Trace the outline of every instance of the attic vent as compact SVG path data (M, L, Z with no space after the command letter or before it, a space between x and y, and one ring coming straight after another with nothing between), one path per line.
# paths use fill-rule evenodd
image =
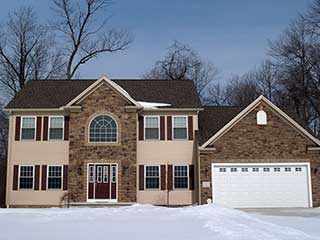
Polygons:
M257 119L257 124L260 125L266 125L267 123L267 115L265 111L261 110L260 109L257 113L256 117Z

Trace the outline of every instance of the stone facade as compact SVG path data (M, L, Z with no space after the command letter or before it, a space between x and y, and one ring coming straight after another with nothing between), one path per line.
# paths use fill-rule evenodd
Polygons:
M307 151L307 147L315 144L304 136L294 128L284 119L277 113L263 103L260 104L264 106L264 111L267 113L268 121L267 125L257 125L256 120L256 114L260 107L253 110L235 125L219 139L214 144L215 150L211 152L201 152L200 157L200 182L207 181L211 182L211 163L257 163L262 162L267 163L284 162L310 162L311 168L312 194L314 207L320 206L320 158L319 151ZM212 191L211 187L205 188L201 187L201 202L206 203L207 199L212 197Z
M85 202L87 199L87 163L118 163L118 202L136 202L136 178L137 180L136 165L137 133L137 113L126 111L125 106L130 106L131 104L108 85L103 83L81 102L81 112L71 112L70 117L70 140L69 163L69 197L72 202ZM96 144L88 143L88 126L93 117L100 114L109 114L117 121L118 127L118 143L110 144Z

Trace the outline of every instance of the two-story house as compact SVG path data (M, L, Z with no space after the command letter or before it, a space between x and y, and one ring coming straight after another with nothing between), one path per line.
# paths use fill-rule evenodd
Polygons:
M58 80L30 81L6 107L10 114L6 204L10 207L35 206L62 206L67 202L75 204L106 203L118 204L143 203L162 205L187 205L211 201L233 207L311 207L320 205L320 141L298 124L295 120L262 96L245 108L225 107L202 107L192 81L178 80L113 80L103 77L97 80Z

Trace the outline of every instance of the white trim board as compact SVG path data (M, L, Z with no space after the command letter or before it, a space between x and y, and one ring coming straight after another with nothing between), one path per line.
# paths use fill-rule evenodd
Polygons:
M262 95L261 95L237 115L221 129L216 133L200 147L200 150L205 148L215 142L227 132L236 124L254 109L259 103L263 101L264 102L271 108L278 113L281 117L285 118L288 122L300 132L315 143L316 145L320 146L320 140L311 135L311 134L290 117L279 108L266 98Z

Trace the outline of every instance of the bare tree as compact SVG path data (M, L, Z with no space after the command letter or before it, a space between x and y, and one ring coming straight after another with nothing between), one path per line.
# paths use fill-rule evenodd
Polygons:
M43 79L57 77L61 71L63 64L61 61L61 56L54 47L53 37L49 35L48 30L44 25L38 24L36 15L30 7L22 7L10 14L7 22L4 28L1 29L0 36L0 83L9 95L14 96L24 85L30 79Z
M105 27L108 20L109 19L100 17L109 6L111 2L110 0L83 0L83 2L70 0L53 0L54 5L53 10L58 20L52 23L53 28L59 33L63 40L62 44L66 46L64 50L67 58L66 73L66 78L69 80L73 78L80 66L92 59L103 53L114 53L128 48L133 40L131 34L124 30L114 30L116 29L106 30ZM96 19L104 19L99 23Z
M277 68L271 61L267 60L261 64L261 65L254 73L256 81L262 94L268 98L270 100L274 100L275 96L278 92L279 81L279 77L277 74Z
M148 72L144 74L144 78L155 79L182 80L192 80L196 87L198 93L201 97L203 101L206 97L206 91L207 89L217 77L218 73L217 68L212 64L203 61L195 50L188 46L175 40L171 47L169 47L168 51L164 59L156 62L154 67Z
M298 20L291 25L277 41L270 43L270 54L273 58L273 61L277 66L279 73L279 78L285 94L290 98L297 114L306 124L310 123L312 109L320 114L318 106L311 106L312 104L310 97L310 87L313 81L312 76L312 70L320 63L316 61L315 54L318 50L316 40L313 35L309 34L306 23L303 21Z
M7 113L3 111L3 107L4 106L0 105L0 162L1 160L5 160L7 159L7 155L8 137L8 130L9 122L8 115Z

